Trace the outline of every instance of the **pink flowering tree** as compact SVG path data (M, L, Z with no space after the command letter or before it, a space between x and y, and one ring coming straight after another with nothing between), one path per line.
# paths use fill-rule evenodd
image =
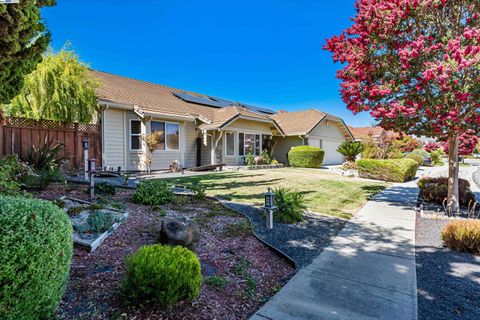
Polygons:
M443 146L442 143L438 142L429 142L425 144L423 148L424 148L425 151L430 152L435 151Z
M459 140L458 147L458 154L464 156L471 155L475 149L479 140L477 136L471 135L464 133L459 135L458 140ZM448 141L446 141L443 146L443 151L444 149L445 153L449 153L449 145Z
M420 136L434 137L447 140L449 145L449 174L448 205L451 210L458 211L458 136L468 130L475 134L479 134L480 116L480 18L480 0L357 0L355 5L357 13L353 19L353 25L345 30L339 35L328 39L324 48L332 53L334 61L342 63L344 67L336 74L341 81L341 95L348 108L355 113L368 110L384 129L399 131Z

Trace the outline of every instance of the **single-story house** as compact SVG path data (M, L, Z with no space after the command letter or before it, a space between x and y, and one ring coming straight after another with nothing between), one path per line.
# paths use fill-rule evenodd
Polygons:
M210 164L243 165L245 154L261 155L262 150L269 148L279 162L286 162L285 154L292 145L311 144L325 149L325 164L342 163L343 159L335 150L340 142L353 138L344 122L339 118L314 110L299 112L279 112L206 95L92 70L93 76L100 80L101 86L96 92L101 112L102 142L102 158L103 166L126 171L146 171L145 156L148 151L143 137L155 131L159 133L160 139L152 154L151 170L167 169L173 160L178 160L184 168Z

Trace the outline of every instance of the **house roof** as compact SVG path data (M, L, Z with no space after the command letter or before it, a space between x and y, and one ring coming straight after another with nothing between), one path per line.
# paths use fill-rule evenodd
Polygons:
M280 112L274 115L272 115L272 119L274 119L282 129L286 135L305 135L309 133L326 115L326 114L318 110L314 109L309 110L293 112Z
M359 140L371 137L372 138L377 138L381 136L385 131L387 135L391 137L398 137L400 134L396 132L392 131L388 131L379 126L372 126L370 127L349 127L350 130L356 140Z
M204 130L216 130L224 128L230 123L240 118L270 123L283 135L306 135L321 121L326 118L341 123L346 135L350 136L348 129L341 119L315 109L295 112L280 111L272 116L258 111L262 109L245 105L236 104L231 101L221 99L222 104L232 102L232 106L214 107L188 101L180 97L185 94L204 99L213 99L209 96L194 92L174 88L99 71L91 70L92 75L101 81L101 85L97 90L97 97L101 103L120 106L133 110L135 106L148 115L154 116L165 115L184 117L202 120L203 124L198 127Z
M199 119L211 126L217 125L220 126L225 122L238 115L243 115L252 119L269 120L272 122L268 116L252 111L242 107L234 106L223 108L216 108L194 103L186 102L173 94L186 93L198 97L209 98L208 96L194 92L174 88L129 78L99 71L92 70L92 75L101 81L101 85L97 90L97 97L100 101L126 105L131 107L138 106L144 113L159 114L167 114L181 116L189 115Z

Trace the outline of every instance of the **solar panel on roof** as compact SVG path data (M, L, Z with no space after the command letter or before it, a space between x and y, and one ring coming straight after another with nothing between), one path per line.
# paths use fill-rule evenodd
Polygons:
M203 97L199 97L195 96L185 93L174 93L174 95L183 100L187 102L190 102L209 106L222 108L224 105Z
M187 102L189 102L208 106L220 108L224 108L232 106L232 105L241 106L252 111L267 114L273 114L276 112L269 109L248 105L237 102L230 100L225 99L216 97L207 97L209 98L194 96L187 93L182 92L180 93L172 93L177 97Z

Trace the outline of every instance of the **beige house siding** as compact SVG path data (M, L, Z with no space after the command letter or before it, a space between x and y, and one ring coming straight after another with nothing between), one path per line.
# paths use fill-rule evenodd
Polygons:
M212 136L208 135L207 136L205 141L202 137L201 152L201 165L211 165L212 142ZM203 143L206 142L206 144Z
M334 165L343 163L344 159L343 155L337 152L336 150L340 144L346 140L344 133L340 129L341 124L337 122L327 120L322 122L315 127L308 136L308 144L311 145L319 146L323 149L325 153L323 163L325 165Z
M283 163L286 165L288 161L287 158L287 154L290 149L295 146L302 145L303 143L301 138L297 136L289 136L287 137L274 137L275 144L274 149L273 156L278 162Z
M125 170L125 133L126 129L125 126L124 111L117 109L106 109L103 111L102 122L102 134L103 138L102 149L102 157L104 166L111 166L115 171L119 166L123 170Z
M340 140L344 141L346 139L345 138L344 134L340 131L339 124L335 122L326 120L328 121L319 123L309 134L308 136L311 137L317 137L323 139L327 139Z
M184 166L188 168L196 166L197 162L197 139L199 135L197 131L195 122L185 122L184 130L185 134L184 133L185 141L185 162Z
M175 121L163 118L154 118L148 121L146 125L147 129L147 135L151 133L151 121L160 121L174 123L179 123L179 150L154 150L152 154L152 164L151 169L154 170L168 169L173 160L178 160L185 167L185 156L184 158L186 136L185 127L185 122Z

